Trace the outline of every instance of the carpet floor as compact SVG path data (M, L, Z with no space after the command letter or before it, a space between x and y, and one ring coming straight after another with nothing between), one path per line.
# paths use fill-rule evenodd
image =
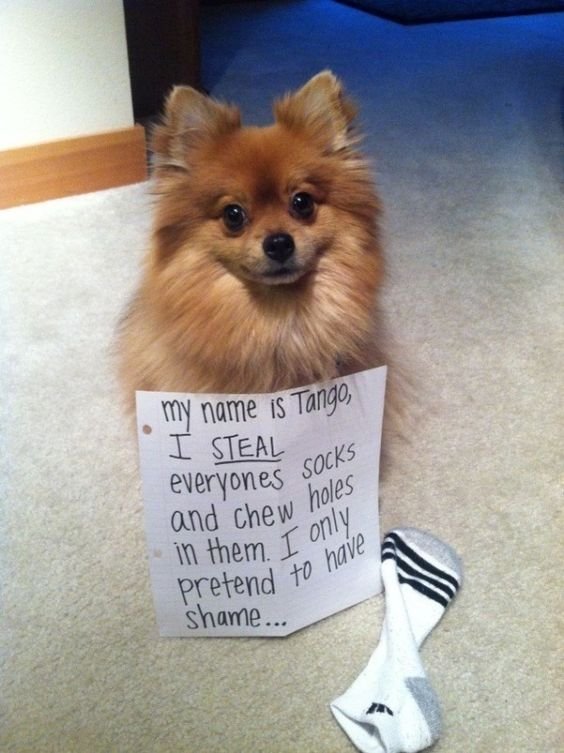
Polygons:
M455 547L465 565L465 582L459 597L422 649L423 660L443 707L444 729L436 753L559 753L564 743L562 703L563 525L564 251L562 86L564 19L560 15L403 27L326 0L209 7L203 19L204 83L213 93L240 103L248 121L267 121L270 98L299 84L325 66L340 74L361 106L366 150L375 160L376 176L386 208L384 231L390 270L384 304L395 336L417 380L417 423L408 442L398 443L381 489L381 530L399 525L425 528ZM10 753L341 753L354 750L330 715L328 705L358 674L377 642L385 601L377 597L284 639L158 639L151 598L135 447L117 396L111 346L115 323L135 283L149 228L151 201L145 184L0 212L0 496L2 500L1 750Z

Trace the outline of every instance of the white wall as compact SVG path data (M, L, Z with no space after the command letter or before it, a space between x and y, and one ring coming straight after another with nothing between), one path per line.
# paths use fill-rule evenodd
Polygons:
M0 0L0 150L76 136L87 135L133 125L133 119L122 0Z

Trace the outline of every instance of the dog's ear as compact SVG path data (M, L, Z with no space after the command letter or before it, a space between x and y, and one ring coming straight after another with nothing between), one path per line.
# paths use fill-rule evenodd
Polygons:
M154 157L154 166L157 171L178 170L187 170L189 166L189 151L205 140L220 136L240 128L241 124L240 112L237 108L209 97L188 86L175 86L166 100L162 122L154 128L151 140L151 147Z
M334 152L348 148L357 140L352 127L356 113L356 109L352 102L345 97L341 81L330 71L326 70L316 75L295 93L288 94L274 104L274 111L277 121L291 129L306 130L310 135L319 140L327 151Z

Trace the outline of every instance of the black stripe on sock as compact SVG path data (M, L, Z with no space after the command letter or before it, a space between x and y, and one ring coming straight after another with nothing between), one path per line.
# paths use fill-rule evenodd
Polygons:
M448 595L440 592L424 582L419 574L414 570L418 577L409 577L402 572L401 564L403 563L403 560L399 559L397 553L388 551L383 555L382 560L393 559L396 565L398 580L399 584L407 584L422 594L446 607L454 597L455 593L448 591ZM447 591L450 587L445 584L441 584Z
M411 574L426 580L444 590L454 596L459 587L459 583L445 572L439 570L428 563L428 568L421 564L419 570L414 567L413 557L403 556L399 553L398 549L395 544L391 542L386 542L382 548L382 560L387 559L395 559L400 567L401 566ZM432 571L435 577L430 576L428 571ZM435 579L441 577L441 581ZM435 576L435 572L440 574ZM457 585L452 585L454 581ZM419 559L420 563L424 561ZM422 571L424 567L426 572ZM417 557L414 552L413 556Z
M382 554L382 562L386 559L395 559L399 570L400 568L407 576L411 576L424 581L430 585L444 592L450 599L454 598L456 591L452 586L437 580L411 566L406 560L395 553L388 550Z
M424 559L408 546L402 538L394 532L390 532L385 538L383 544L382 551L387 550L390 545L393 550L398 549L416 564L424 570L452 584L457 591L460 584L456 578L448 573L439 569Z
M446 608L451 600L433 590L427 587L419 581L405 577L399 574L399 580L400 584L407 584L422 594L437 602Z

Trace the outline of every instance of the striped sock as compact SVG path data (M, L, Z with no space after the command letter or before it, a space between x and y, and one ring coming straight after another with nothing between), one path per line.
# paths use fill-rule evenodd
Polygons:
M354 744L364 753L414 753L432 744L440 736L441 720L438 699L426 676L419 654L420 646L441 618L463 580L460 560L452 549L429 534L415 529L405 528L392 530L384 539L382 550L382 577L385 590L386 612L380 641L364 670L346 692L330 705L336 719Z

